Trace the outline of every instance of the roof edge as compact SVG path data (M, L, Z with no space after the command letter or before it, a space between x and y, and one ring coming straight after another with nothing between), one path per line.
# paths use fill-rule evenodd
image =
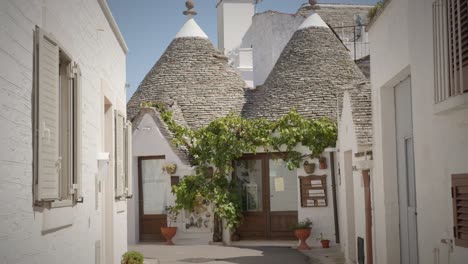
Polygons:
M125 55L126 54L128 53L128 47L120 30L113 16L109 6L108 5L106 0L98 0L98 2L113 32L123 51Z

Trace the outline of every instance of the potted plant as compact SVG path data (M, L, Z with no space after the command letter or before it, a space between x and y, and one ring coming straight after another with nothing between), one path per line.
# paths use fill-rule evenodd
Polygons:
M325 157L320 157L319 160L319 168L323 170L323 169L327 169L327 161Z
M177 170L177 164L164 164L162 167L163 172L165 172L171 175L175 174Z
M122 257L121 264L143 264L144 262L144 256L139 252L133 251L129 251L122 255Z
M320 242L322 246L322 248L329 248L330 246L330 240L324 238L323 233L320 233L320 238L318 239Z
M314 173L315 169L315 163L308 163L310 162L306 160L303 165L304 169L307 174L310 174Z
M179 212L176 208L172 206L169 206L165 208L168 216L168 222L167 226L163 227L160 228L162 234L166 240L166 245L174 245L174 244L172 240L174 236L175 236L177 231L177 227L172 225L177 223L177 219Z
M310 250L310 248L307 243L306 241L310 235L311 233L312 228L312 224L311 219L307 218L304 220L300 222L291 228L295 231L295 235L300 241L300 243L298 247L299 250Z

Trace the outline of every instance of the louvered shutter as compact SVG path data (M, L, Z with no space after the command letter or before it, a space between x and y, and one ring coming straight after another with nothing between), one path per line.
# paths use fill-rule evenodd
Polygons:
M462 0L461 3L461 8L460 12L461 14L460 18L461 28L461 36L462 40L461 43L462 61L463 89L464 92L468 92L468 0Z
M448 13L449 39L449 75L450 87L449 96L453 96L468 91L468 12L468 0L448 0L448 7L447 11Z
M36 202L50 201L59 199L60 191L59 182L60 172L59 147L59 45L54 39L39 28L36 28L35 37L35 70L35 139L36 153L35 162Z
M125 170L126 174L125 181L126 185L125 187L126 193L126 197L128 198L132 198L133 196L133 187L132 158L132 123L129 121L127 121L125 132L126 141L125 148L126 157L125 161L125 166L126 166Z
M73 67L74 74L73 101L74 132L74 171L74 181L75 199L79 202L83 201L82 184L82 119L82 102L81 79L81 72L79 66L75 63Z
M454 225L454 231L455 245L463 247L468 247L468 174L460 174L456 175L452 175L452 195L453 203Z
M120 198L124 196L125 180L125 154L124 147L125 149L124 126L124 116L116 111L115 140L115 186L116 198Z

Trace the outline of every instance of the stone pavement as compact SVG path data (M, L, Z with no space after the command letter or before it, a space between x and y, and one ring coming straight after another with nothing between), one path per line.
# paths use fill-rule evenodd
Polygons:
M216 245L183 245L169 246L158 244L151 244L129 245L129 250L133 250L141 252L145 257L145 264L185 264L196 263L219 264L261 264L265 263L270 264L344 264L344 259L339 249L339 246L335 246L329 249L314 248L308 251L298 251L290 245L286 243L275 245L275 243L264 244L255 242L250 243L228 247Z

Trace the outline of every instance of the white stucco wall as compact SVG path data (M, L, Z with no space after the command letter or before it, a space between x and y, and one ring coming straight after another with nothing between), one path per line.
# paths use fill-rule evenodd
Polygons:
M303 16L268 11L264 13L257 14L253 17L252 24L242 39L241 48L253 48L254 87L263 84L276 63L283 50L299 26L305 19Z
M134 195L133 202L128 203L129 216L128 217L128 240L129 244L135 244L139 242L139 212L138 201L139 197L138 184L138 157L151 156L160 156L164 155L166 163L177 164L177 170L176 174L181 178L184 176L193 174L192 167L183 164L179 158L174 152L168 142L161 133L159 129L154 121L152 116L148 114L144 114L143 118L139 124L134 124L133 143L133 162ZM173 241L177 244L208 244L212 239L212 233L211 226L209 231L185 230L183 219L185 215L183 211L179 217L177 225L178 229L177 233ZM171 192L170 179L170 175L167 175L167 180L166 184L167 189L166 196L168 206L174 205L175 197Z
M218 49L228 54L241 46L242 38L249 28L252 22L252 18L255 13L255 7L254 0L218 0Z
M353 119L349 93L345 92L343 98L343 105L338 130L338 157L340 170L337 176L338 204L338 211L340 226L340 245L342 250L345 254L347 261L351 262L352 260L357 261L355 255L357 251L352 249L357 246L357 238L361 236L366 242L364 186L362 172L356 169L352 169L351 175L348 175L345 166L345 153L351 153L351 166L355 168L357 161L363 158L356 158L354 154L364 151L371 146L358 146ZM354 236L351 238L350 230L354 228ZM348 212L354 208L354 213L352 216ZM353 185L347 184L349 181ZM349 226L350 222L354 226ZM352 179L346 178L351 176ZM348 189L352 186L352 190Z
M443 114L434 114L434 75L432 1L416 0L392 0L382 14L372 26L369 33L371 46L371 72L374 108L374 132L375 140L374 155L375 163L373 188L375 201L376 259L378 263L399 263L399 248L398 225L398 201L397 194L394 137L390 129L394 123L393 94L393 87L411 74L415 161L418 226L419 263L465 263L468 256L468 249L455 246L453 254L446 245L440 243L441 239L453 239L453 217L450 191L451 185L450 174L468 172L466 157L468 153L468 109L453 111Z
M114 108L125 113L126 92L125 54L110 26L98 2L93 0L84 1L74 0L67 1L55 0L34 1L0 0L0 104L2 127L0 134L0 200L0 263L30 264L55 263L95 263L95 243L102 240L102 200L96 201L95 179L97 172L97 153L103 151L103 99L105 95L112 103ZM32 189L32 130L31 103L33 67L33 31L36 25L53 35L80 66L82 73L82 86L83 104L82 109L83 131L83 181L84 203L72 207L47 210L32 207L33 196ZM118 261L127 248L126 237L126 222L125 201L114 205L114 260ZM44 230L43 226L50 225L58 229ZM108 83L105 89L102 83Z

